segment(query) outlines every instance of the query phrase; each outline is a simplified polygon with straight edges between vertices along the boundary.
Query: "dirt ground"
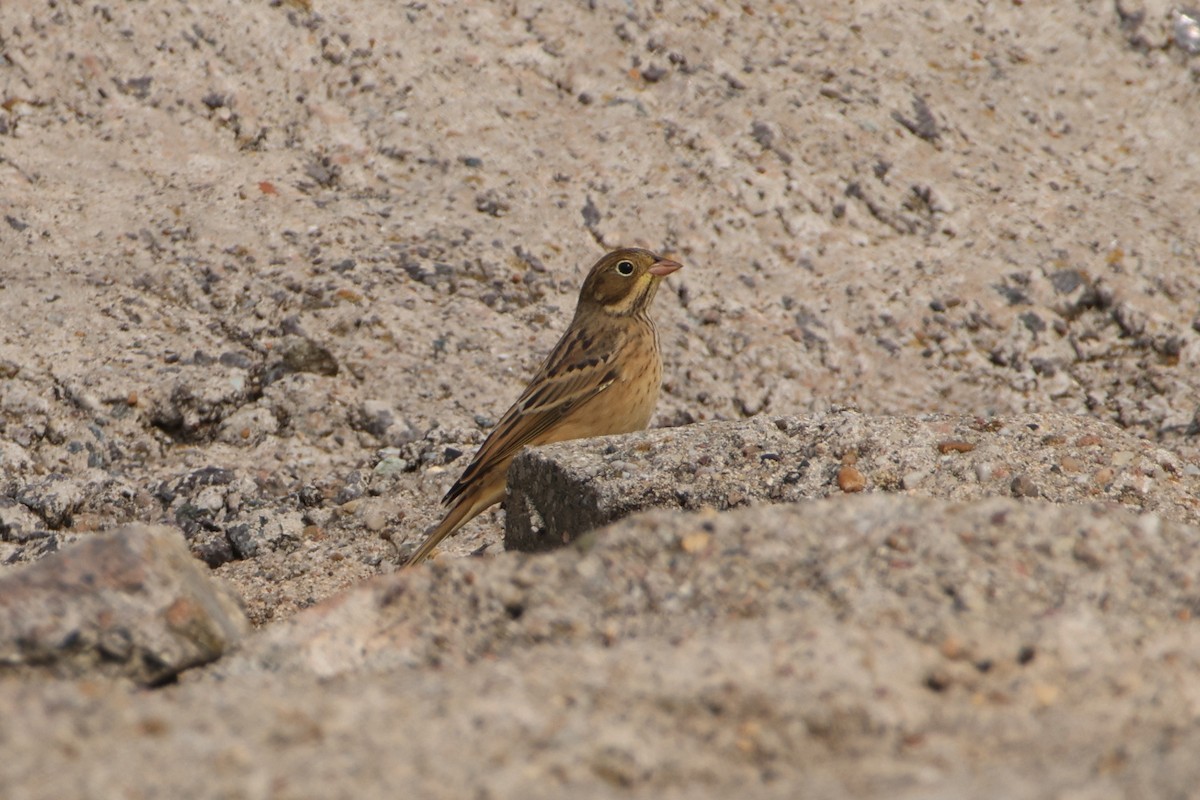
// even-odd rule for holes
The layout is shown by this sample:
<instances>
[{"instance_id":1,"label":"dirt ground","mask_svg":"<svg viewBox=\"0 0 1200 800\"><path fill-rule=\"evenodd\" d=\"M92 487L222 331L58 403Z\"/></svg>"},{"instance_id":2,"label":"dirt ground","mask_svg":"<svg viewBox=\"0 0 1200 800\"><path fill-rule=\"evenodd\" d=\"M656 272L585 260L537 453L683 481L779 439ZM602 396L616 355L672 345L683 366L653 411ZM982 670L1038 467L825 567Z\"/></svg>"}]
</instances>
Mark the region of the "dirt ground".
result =
<instances>
[{"instance_id":1,"label":"dirt ground","mask_svg":"<svg viewBox=\"0 0 1200 800\"><path fill-rule=\"evenodd\" d=\"M566 325L587 266L611 247L634 244L670 254L686 265L657 297L656 312L666 362L656 426L853 407L868 415L1032 412L1094 415L1173 452L1193 471L1200 470L1200 64L1174 42L1170 5L1158 2L384 3L382 0L80 4L68 0L0 3L0 573L125 521L166 522L241 596L258 626L270 628L364 580L394 572L397 554L440 516L439 498ZM501 551L502 510L485 513L446 545L447 555ZM51 684L23 713L52 715L34 728L53 732L55 692L71 693L59 714L69 716L98 689ZM235 761L268 758L263 752L229 756L228 792L192 796L309 797L302 786L287 789L239 785ZM610 764L601 787L660 787ZM740 632L724 632L713 642L727 654L744 645ZM114 702L111 714L135 713L137 694ZM163 693L148 702L169 717L172 699ZM40 795L34 776L13 797ZM365 786L389 785L386 774L368 773Z\"/></svg>"}]
</instances>

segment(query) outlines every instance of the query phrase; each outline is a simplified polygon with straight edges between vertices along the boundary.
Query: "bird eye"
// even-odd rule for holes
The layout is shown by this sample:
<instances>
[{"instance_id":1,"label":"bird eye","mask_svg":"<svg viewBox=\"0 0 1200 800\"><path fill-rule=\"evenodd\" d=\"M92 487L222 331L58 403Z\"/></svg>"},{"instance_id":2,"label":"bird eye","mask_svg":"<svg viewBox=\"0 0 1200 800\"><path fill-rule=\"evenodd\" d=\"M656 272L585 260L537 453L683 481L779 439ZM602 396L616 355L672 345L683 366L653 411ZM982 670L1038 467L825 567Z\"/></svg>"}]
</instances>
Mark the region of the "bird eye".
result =
<instances>
[{"instance_id":1,"label":"bird eye","mask_svg":"<svg viewBox=\"0 0 1200 800\"><path fill-rule=\"evenodd\" d=\"M622 260L616 264L616 269L619 274L623 276L629 276L633 274L634 270L634 265L629 260Z\"/></svg>"}]
</instances>

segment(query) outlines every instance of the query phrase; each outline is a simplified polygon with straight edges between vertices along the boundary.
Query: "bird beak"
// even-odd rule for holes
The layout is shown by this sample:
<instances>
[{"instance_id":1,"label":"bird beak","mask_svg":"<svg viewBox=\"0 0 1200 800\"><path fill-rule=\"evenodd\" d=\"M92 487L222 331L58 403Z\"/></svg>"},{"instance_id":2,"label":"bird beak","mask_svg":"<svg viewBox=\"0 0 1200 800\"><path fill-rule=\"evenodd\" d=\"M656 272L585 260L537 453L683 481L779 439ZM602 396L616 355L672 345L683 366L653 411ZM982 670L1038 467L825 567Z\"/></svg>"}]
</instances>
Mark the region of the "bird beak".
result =
<instances>
[{"instance_id":1,"label":"bird beak","mask_svg":"<svg viewBox=\"0 0 1200 800\"><path fill-rule=\"evenodd\" d=\"M654 276L664 277L682 268L681 264L670 259L664 258L659 258L647 271Z\"/></svg>"}]
</instances>

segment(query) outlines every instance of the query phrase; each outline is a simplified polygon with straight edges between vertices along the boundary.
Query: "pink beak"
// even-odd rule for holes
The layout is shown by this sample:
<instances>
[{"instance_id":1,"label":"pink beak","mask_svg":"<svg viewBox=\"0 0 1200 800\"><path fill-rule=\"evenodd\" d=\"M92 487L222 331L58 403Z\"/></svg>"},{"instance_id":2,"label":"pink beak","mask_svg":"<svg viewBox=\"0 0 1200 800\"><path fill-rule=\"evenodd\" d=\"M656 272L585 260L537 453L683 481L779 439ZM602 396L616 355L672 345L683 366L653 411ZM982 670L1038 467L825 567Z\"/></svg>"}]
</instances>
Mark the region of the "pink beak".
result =
<instances>
[{"instance_id":1,"label":"pink beak","mask_svg":"<svg viewBox=\"0 0 1200 800\"><path fill-rule=\"evenodd\" d=\"M682 268L681 264L673 260L665 258L660 258L647 270L650 274L661 277L664 277Z\"/></svg>"}]
</instances>

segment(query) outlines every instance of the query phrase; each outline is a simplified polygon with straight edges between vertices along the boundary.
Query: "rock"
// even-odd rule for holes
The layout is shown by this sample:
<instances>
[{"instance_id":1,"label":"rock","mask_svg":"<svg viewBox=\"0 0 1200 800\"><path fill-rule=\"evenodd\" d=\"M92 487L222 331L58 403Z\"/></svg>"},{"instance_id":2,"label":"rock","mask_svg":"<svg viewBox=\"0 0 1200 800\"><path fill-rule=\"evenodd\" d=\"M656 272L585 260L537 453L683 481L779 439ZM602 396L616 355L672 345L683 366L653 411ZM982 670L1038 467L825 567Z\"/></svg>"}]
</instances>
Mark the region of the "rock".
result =
<instances>
[{"instance_id":1,"label":"rock","mask_svg":"<svg viewBox=\"0 0 1200 800\"><path fill-rule=\"evenodd\" d=\"M33 463L26 449L14 441L0 440L0 472L7 475L13 475L30 471Z\"/></svg>"},{"instance_id":2,"label":"rock","mask_svg":"<svg viewBox=\"0 0 1200 800\"><path fill-rule=\"evenodd\" d=\"M268 407L275 418L282 421L283 437L299 434L319 438L331 437L341 430L349 431L347 420L350 411L338 398L334 386L337 382L330 377L302 372L285 372L265 387L262 403Z\"/></svg>"},{"instance_id":3,"label":"rock","mask_svg":"<svg viewBox=\"0 0 1200 800\"><path fill-rule=\"evenodd\" d=\"M233 560L253 558L269 551L290 551L296 548L307 522L300 508L320 501L316 490L302 491L269 501L263 499L260 488L251 477L243 472L209 465L164 481L154 487L154 492L167 514L184 535L193 555L215 568Z\"/></svg>"},{"instance_id":4,"label":"rock","mask_svg":"<svg viewBox=\"0 0 1200 800\"><path fill-rule=\"evenodd\" d=\"M234 556L238 558L252 558L267 550L294 549L302 539L305 523L301 512L297 511L262 510L261 512L252 512L246 515L248 521L235 523L227 527L226 534L233 548Z\"/></svg>"},{"instance_id":5,"label":"rock","mask_svg":"<svg viewBox=\"0 0 1200 800\"><path fill-rule=\"evenodd\" d=\"M85 494L78 481L61 473L52 473L43 479L26 485L17 495L17 500L40 516L48 528L57 529L71 526L72 515L84 501Z\"/></svg>"},{"instance_id":6,"label":"rock","mask_svg":"<svg viewBox=\"0 0 1200 800\"><path fill-rule=\"evenodd\" d=\"M326 376L336 376L339 371L337 360L328 349L312 340L301 336L286 336L277 349L279 360L266 370L263 380L264 386L273 383L284 375L291 373L309 373Z\"/></svg>"},{"instance_id":7,"label":"rock","mask_svg":"<svg viewBox=\"0 0 1200 800\"><path fill-rule=\"evenodd\" d=\"M567 442L525 450L515 460L509 472L505 541L507 549L535 551L560 546L591 530L635 512L655 507L725 509L752 502L780 503L829 496L858 487L870 492L896 492L963 499L996 495L1039 496L1060 503L1104 500L1190 522L1200 521L1200 481L1186 476L1182 460L1108 423L1088 417L1049 414L1004 416L985 419L971 416L870 417L844 410L807 417L758 417L738 422L702 424L592 440ZM1075 471L1063 470L1062 459L1069 459ZM847 470L854 470L852 486L847 480Z\"/></svg>"},{"instance_id":8,"label":"rock","mask_svg":"<svg viewBox=\"0 0 1200 800\"><path fill-rule=\"evenodd\" d=\"M398 776L426 761L429 750L509 754L488 772L488 780L527 786L530 775L552 775L573 794L605 796L612 785L662 789L660 775L703 796L731 796L769 769L774 787L791 787L822 774L833 796L859 796L845 780L853 765L872 764L872 796L883 798L918 774L931 786L955 786L952 796L1013 796L981 777L967 778L958 765L973 751L995 752L1004 787L1013 786L1007 763L1031 764L1031 789L1018 796L1044 796L1038 789L1094 781L1094 765L1122 741L1122 786L1157 778L1161 741L1148 733L1190 729L1200 646L1188 609L1194 607L1200 528L1098 504L1076 506L998 497L966 502L867 492L854 497L714 512L653 511L622 520L552 554L451 560L377 579L266 629L189 685L186 702L198 706L240 691L249 705L229 702L218 724L233 731L277 707L263 698L263 684L320 687L312 701L333 709L360 702L361 710L336 719L392 721L346 730L362 747L385 749ZM1192 737L1169 743L1172 788L1199 777ZM414 776L408 786L443 790L455 772ZM553 746L517 730L552 730ZM1044 759L1049 742L1075 759ZM420 740L407 733L407 725L420 723Z\"/></svg>"},{"instance_id":9,"label":"rock","mask_svg":"<svg viewBox=\"0 0 1200 800\"><path fill-rule=\"evenodd\" d=\"M398 448L417 440L420 435L408 420L398 416L391 404L377 400L366 400L356 409L349 420L352 427L369 434L389 448Z\"/></svg>"},{"instance_id":10,"label":"rock","mask_svg":"<svg viewBox=\"0 0 1200 800\"><path fill-rule=\"evenodd\" d=\"M186 669L219 658L245 634L249 625L233 592L213 578L191 556L180 532L166 527L132 525L111 534L96 534L0 579L0 672L41 671L64 677L97 674L126 677L142 685L157 685Z\"/></svg>"},{"instance_id":11,"label":"rock","mask_svg":"<svg viewBox=\"0 0 1200 800\"><path fill-rule=\"evenodd\" d=\"M420 764L410 786L435 792L456 774L447 766L430 766L429 751L504 752L488 779L523 786L529 773L557 775L555 786L583 796L612 784L662 788L662 775L704 797L733 796L769 768L776 788L824 780L831 796L856 795L848 770L871 763L871 797L890 797L917 774L925 785L956 786L947 796L986 796L987 779L968 778L960 766L971 752L1004 748L995 768L1029 759L1030 780L1041 788L1086 783L1117 740L1129 765L1120 785L1158 778L1161 758L1174 759L1172 787L1200 776L1191 753L1197 738L1169 739L1167 755L1157 734L1190 730L1200 641L1187 610L1194 606L1200 528L1103 505L1068 506L998 497L968 503L870 492L820 501L713 512L654 511L625 519L550 555L450 560L378 579L269 628L184 688L196 708L241 690L250 706L231 703L219 725L236 731L276 706L262 695L262 684L321 687L313 702L363 703L360 712L421 725L419 741L397 726L350 725L342 734L355 752L393 736L389 762L399 775ZM530 735L497 744L518 731L552 731L552 747ZM1041 757L1049 742L1071 759Z\"/></svg>"},{"instance_id":12,"label":"rock","mask_svg":"<svg viewBox=\"0 0 1200 800\"><path fill-rule=\"evenodd\" d=\"M1115 4L1115 9L1123 31L1130 46L1141 51L1164 50L1172 42L1171 29L1171 12L1174 4L1165 0L1119 0Z\"/></svg>"},{"instance_id":13,"label":"rock","mask_svg":"<svg viewBox=\"0 0 1200 800\"><path fill-rule=\"evenodd\" d=\"M373 474L383 477L387 477L400 475L409 470L409 463L402 459L394 456L384 456L372 469Z\"/></svg>"},{"instance_id":14,"label":"rock","mask_svg":"<svg viewBox=\"0 0 1200 800\"><path fill-rule=\"evenodd\" d=\"M1099 596L1115 630L1134 624L1124 613L1133 610L1158 624L1187 621L1176 612L1192 601L1190 575L1200 568L1197 527L1099 504L1057 506L1048 502L996 497L969 502L868 493L851 497L713 512L652 511L606 526L551 557L437 561L433 567L380 578L265 631L217 670L223 675L265 668L326 676L344 672L461 663L539 644L584 642L603 634L607 643L686 628L718 608L747 620L824 604L854 625L902 629L916 640L935 643L950 635L980 657L1014 659L1020 646L1035 643L1044 611L1091 613ZM1119 556L1136 550L1137 560Z\"/></svg>"},{"instance_id":15,"label":"rock","mask_svg":"<svg viewBox=\"0 0 1200 800\"><path fill-rule=\"evenodd\" d=\"M188 529L187 539L191 553L210 567L214 568L238 558L238 554L233 543L224 529L208 524L197 524L201 521L180 513L175 519L177 524Z\"/></svg>"},{"instance_id":16,"label":"rock","mask_svg":"<svg viewBox=\"0 0 1200 800\"><path fill-rule=\"evenodd\" d=\"M248 387L245 372L241 369L226 367L219 369L212 368L198 351L193 364L182 368L182 374L161 374L159 380L146 388L138 401L149 423L177 441L200 441L206 439L221 422L250 402L255 391ZM171 366L170 370L179 372L179 367Z\"/></svg>"},{"instance_id":17,"label":"rock","mask_svg":"<svg viewBox=\"0 0 1200 800\"><path fill-rule=\"evenodd\" d=\"M217 437L219 441L241 447L252 447L258 445L269 436L276 434L279 428L279 422L270 409L251 405L235 412L220 423Z\"/></svg>"},{"instance_id":18,"label":"rock","mask_svg":"<svg viewBox=\"0 0 1200 800\"><path fill-rule=\"evenodd\" d=\"M33 539L42 538L49 535L45 528L44 521L22 504L7 498L0 497L0 540L8 542L24 543Z\"/></svg>"},{"instance_id":19,"label":"rock","mask_svg":"<svg viewBox=\"0 0 1200 800\"><path fill-rule=\"evenodd\" d=\"M389 404L385 402L376 400L366 400L358 407L351 419L351 423L355 428L366 432L377 438L383 438L389 428L395 424L395 416Z\"/></svg>"}]
</instances>

